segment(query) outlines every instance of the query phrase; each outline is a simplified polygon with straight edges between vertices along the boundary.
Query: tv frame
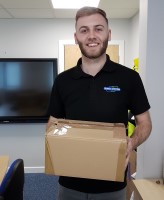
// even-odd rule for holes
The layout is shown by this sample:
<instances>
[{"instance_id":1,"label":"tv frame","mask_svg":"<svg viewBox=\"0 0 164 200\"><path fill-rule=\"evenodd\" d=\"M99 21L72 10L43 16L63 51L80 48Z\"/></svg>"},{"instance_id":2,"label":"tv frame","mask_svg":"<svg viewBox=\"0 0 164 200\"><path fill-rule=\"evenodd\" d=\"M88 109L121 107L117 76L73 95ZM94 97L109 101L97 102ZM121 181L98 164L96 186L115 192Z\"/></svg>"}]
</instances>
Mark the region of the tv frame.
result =
<instances>
[{"instance_id":1,"label":"tv frame","mask_svg":"<svg viewBox=\"0 0 164 200\"><path fill-rule=\"evenodd\" d=\"M0 116L0 124L17 123L45 123L47 122L49 117L48 115L41 116L37 115L39 116ZM53 62L53 83L58 73L58 59L56 58L0 58L0 62L6 62L4 61L11 62L26 62L31 61L35 62L44 61L49 61ZM53 84L52 85L53 87Z\"/></svg>"}]
</instances>

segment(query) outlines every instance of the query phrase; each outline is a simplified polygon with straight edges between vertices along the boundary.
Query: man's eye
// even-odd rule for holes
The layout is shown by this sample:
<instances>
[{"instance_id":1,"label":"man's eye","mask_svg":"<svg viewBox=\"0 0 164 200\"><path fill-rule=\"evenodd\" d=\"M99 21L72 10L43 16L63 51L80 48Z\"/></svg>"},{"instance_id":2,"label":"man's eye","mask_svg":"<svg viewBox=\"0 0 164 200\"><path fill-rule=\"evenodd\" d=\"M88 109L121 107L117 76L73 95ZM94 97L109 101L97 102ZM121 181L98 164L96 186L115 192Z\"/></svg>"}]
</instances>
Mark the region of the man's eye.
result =
<instances>
[{"instance_id":1,"label":"man's eye","mask_svg":"<svg viewBox=\"0 0 164 200\"><path fill-rule=\"evenodd\" d=\"M99 32L103 30L101 28L98 28L95 30Z\"/></svg>"},{"instance_id":2,"label":"man's eye","mask_svg":"<svg viewBox=\"0 0 164 200\"><path fill-rule=\"evenodd\" d=\"M86 33L88 31L85 29L81 29L80 32L82 33Z\"/></svg>"}]
</instances>

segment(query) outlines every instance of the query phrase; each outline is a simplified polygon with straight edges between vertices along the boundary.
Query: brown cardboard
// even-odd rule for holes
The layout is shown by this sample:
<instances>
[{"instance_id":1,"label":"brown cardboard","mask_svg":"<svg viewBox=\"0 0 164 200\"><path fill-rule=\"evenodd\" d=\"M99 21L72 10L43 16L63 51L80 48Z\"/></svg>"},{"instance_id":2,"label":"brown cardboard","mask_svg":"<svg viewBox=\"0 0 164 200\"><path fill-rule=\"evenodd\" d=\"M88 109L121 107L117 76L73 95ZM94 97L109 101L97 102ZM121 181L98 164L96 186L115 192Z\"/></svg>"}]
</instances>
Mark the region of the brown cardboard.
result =
<instances>
[{"instance_id":1,"label":"brown cardboard","mask_svg":"<svg viewBox=\"0 0 164 200\"><path fill-rule=\"evenodd\" d=\"M9 162L9 156L3 155L4 156L0 156L0 186L1 184L3 179L7 171Z\"/></svg>"},{"instance_id":2,"label":"brown cardboard","mask_svg":"<svg viewBox=\"0 0 164 200\"><path fill-rule=\"evenodd\" d=\"M127 142L126 139L126 133L125 128L123 124L118 124L106 123L94 122L82 121L70 120L56 119L53 125L46 134L45 139L45 173L48 174L76 177L96 179L105 180L120 181L124 181L124 175L125 155ZM62 135L57 135L60 133L58 132L54 134L54 131L59 130L66 125L68 125L72 128L68 128L66 134Z\"/></svg>"}]
</instances>

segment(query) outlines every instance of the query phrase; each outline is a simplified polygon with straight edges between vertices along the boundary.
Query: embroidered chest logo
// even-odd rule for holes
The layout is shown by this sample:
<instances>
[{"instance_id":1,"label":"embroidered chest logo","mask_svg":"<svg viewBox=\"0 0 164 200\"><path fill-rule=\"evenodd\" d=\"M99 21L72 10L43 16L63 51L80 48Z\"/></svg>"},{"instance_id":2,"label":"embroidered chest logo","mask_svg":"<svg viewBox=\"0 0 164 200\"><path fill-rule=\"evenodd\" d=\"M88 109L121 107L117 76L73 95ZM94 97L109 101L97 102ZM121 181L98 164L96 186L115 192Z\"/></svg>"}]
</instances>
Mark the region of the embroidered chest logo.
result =
<instances>
[{"instance_id":1,"label":"embroidered chest logo","mask_svg":"<svg viewBox=\"0 0 164 200\"><path fill-rule=\"evenodd\" d=\"M104 91L109 92L120 92L121 90L122 89L117 86L106 86L102 89L104 89Z\"/></svg>"}]
</instances>

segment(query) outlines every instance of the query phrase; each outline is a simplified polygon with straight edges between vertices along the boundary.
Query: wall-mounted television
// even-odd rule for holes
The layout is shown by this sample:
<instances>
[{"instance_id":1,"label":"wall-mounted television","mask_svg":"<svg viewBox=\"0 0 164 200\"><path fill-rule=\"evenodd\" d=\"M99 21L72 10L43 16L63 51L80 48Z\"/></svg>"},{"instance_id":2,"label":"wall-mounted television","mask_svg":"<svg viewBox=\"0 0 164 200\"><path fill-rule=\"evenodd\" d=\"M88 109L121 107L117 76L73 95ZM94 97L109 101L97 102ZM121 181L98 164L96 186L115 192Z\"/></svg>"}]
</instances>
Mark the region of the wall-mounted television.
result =
<instances>
[{"instance_id":1,"label":"wall-mounted television","mask_svg":"<svg viewBox=\"0 0 164 200\"><path fill-rule=\"evenodd\" d=\"M7 123L7 122L11 123L26 122L46 122L48 119L48 108L51 91L53 83L58 73L57 68L57 58L0 58L0 123Z\"/></svg>"}]
</instances>

